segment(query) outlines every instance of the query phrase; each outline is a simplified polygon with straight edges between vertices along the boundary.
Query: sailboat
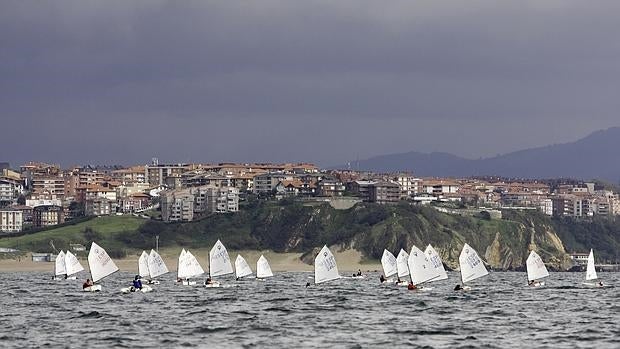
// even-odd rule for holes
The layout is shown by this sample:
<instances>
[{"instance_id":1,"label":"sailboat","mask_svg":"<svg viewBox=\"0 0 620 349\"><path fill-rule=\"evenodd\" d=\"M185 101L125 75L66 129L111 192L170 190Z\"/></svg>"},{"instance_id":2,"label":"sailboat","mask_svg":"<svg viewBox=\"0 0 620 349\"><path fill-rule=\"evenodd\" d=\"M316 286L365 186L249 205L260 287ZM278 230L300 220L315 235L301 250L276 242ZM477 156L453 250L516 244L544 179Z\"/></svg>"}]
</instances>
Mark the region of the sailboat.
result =
<instances>
[{"instance_id":1,"label":"sailboat","mask_svg":"<svg viewBox=\"0 0 620 349\"><path fill-rule=\"evenodd\" d=\"M54 280L64 280L67 273L66 270L65 253L61 250L56 257L55 264L55 273ZM64 277L59 277L62 276Z\"/></svg>"},{"instance_id":2,"label":"sailboat","mask_svg":"<svg viewBox=\"0 0 620 349\"><path fill-rule=\"evenodd\" d=\"M273 276L273 274L269 264L266 258L262 255L261 255L257 262L257 269L256 273L257 279L262 279Z\"/></svg>"},{"instance_id":3,"label":"sailboat","mask_svg":"<svg viewBox=\"0 0 620 349\"><path fill-rule=\"evenodd\" d=\"M585 280L587 281L594 280L598 279L597 273L595 267L593 250L591 249L588 257L586 269L586 276ZM599 283L592 283L584 282L585 285L599 287L604 287L602 281L597 282Z\"/></svg>"},{"instance_id":4,"label":"sailboat","mask_svg":"<svg viewBox=\"0 0 620 349\"><path fill-rule=\"evenodd\" d=\"M69 279L75 280L77 277L73 275L84 270L83 266L80 263L76 256L69 251L68 250L65 254L65 265L67 277Z\"/></svg>"},{"instance_id":5,"label":"sailboat","mask_svg":"<svg viewBox=\"0 0 620 349\"><path fill-rule=\"evenodd\" d=\"M549 276L549 273L542 259L535 251L531 251L526 261L526 265L528 281L528 285L534 287L539 287L545 285L544 281L536 281Z\"/></svg>"},{"instance_id":6,"label":"sailboat","mask_svg":"<svg viewBox=\"0 0 620 349\"><path fill-rule=\"evenodd\" d=\"M394 282L390 279L386 279L398 272L397 265L397 261L395 256L391 252L384 248L383 254L381 259L381 263L384 271L384 278L387 278L382 282Z\"/></svg>"},{"instance_id":7,"label":"sailboat","mask_svg":"<svg viewBox=\"0 0 620 349\"><path fill-rule=\"evenodd\" d=\"M221 276L233 273L233 269L230 260L230 258L225 247L221 241L217 239L217 241L210 251L209 254L209 275L210 279L214 277ZM205 283L205 287L219 287L221 283L211 280L209 280L210 282Z\"/></svg>"},{"instance_id":8,"label":"sailboat","mask_svg":"<svg viewBox=\"0 0 620 349\"><path fill-rule=\"evenodd\" d=\"M235 270L236 278L239 279L248 276L252 274L252 270L247 262L241 255L237 255L237 257L235 261Z\"/></svg>"},{"instance_id":9,"label":"sailboat","mask_svg":"<svg viewBox=\"0 0 620 349\"><path fill-rule=\"evenodd\" d=\"M151 249L147 261L149 272L153 283L157 284L159 282L154 279L169 272L169 271L162 258L155 250Z\"/></svg>"},{"instance_id":10,"label":"sailboat","mask_svg":"<svg viewBox=\"0 0 620 349\"><path fill-rule=\"evenodd\" d=\"M465 243L460 255L459 258L461 277L463 285L461 288L464 290L468 290L472 289L468 286L464 286L466 282L470 282L481 277L488 275L488 272L479 256L475 250Z\"/></svg>"},{"instance_id":11,"label":"sailboat","mask_svg":"<svg viewBox=\"0 0 620 349\"><path fill-rule=\"evenodd\" d=\"M440 276L436 269L431 266L431 262L426 254L414 245L411 250L411 252L408 257L408 266L411 280L412 284L416 287L424 283L432 281Z\"/></svg>"},{"instance_id":12,"label":"sailboat","mask_svg":"<svg viewBox=\"0 0 620 349\"><path fill-rule=\"evenodd\" d=\"M146 278L150 277L150 272L148 264L148 259L149 255L144 250L138 260L138 274L140 278ZM151 292L153 289L149 286L143 283L142 284L142 288L138 289L133 287L129 287L121 288L121 292L125 294L135 292L140 292L144 293ZM146 283L151 283L150 280Z\"/></svg>"},{"instance_id":13,"label":"sailboat","mask_svg":"<svg viewBox=\"0 0 620 349\"><path fill-rule=\"evenodd\" d=\"M434 248L429 244L426 248L424 252L429 259L432 269L433 267L438 275L439 276L431 281L435 281L444 280L448 278L448 277L443 264L441 258Z\"/></svg>"},{"instance_id":14,"label":"sailboat","mask_svg":"<svg viewBox=\"0 0 620 349\"><path fill-rule=\"evenodd\" d=\"M397 262L397 274L399 279L408 275L409 275L408 260L409 255L406 251L401 248L396 258ZM399 281L401 282L397 282L397 285L403 286L407 286L407 281L403 280Z\"/></svg>"},{"instance_id":15,"label":"sailboat","mask_svg":"<svg viewBox=\"0 0 620 349\"><path fill-rule=\"evenodd\" d=\"M183 285L196 285L196 281L191 281L188 279L204 274L204 271L195 257L191 252L184 249L183 248L179 257L178 262L177 278L180 279Z\"/></svg>"},{"instance_id":16,"label":"sailboat","mask_svg":"<svg viewBox=\"0 0 620 349\"><path fill-rule=\"evenodd\" d=\"M318 284L341 278L340 274L339 274L335 258L334 256L327 246L325 245L317 255L314 261L315 274L314 276L315 280L315 284Z\"/></svg>"},{"instance_id":17,"label":"sailboat","mask_svg":"<svg viewBox=\"0 0 620 349\"><path fill-rule=\"evenodd\" d=\"M114 262L103 248L93 242L88 255L88 262L93 284L118 271L119 269ZM84 291L89 292L101 291L102 287L100 284L95 284L91 286L83 288Z\"/></svg>"}]
</instances>

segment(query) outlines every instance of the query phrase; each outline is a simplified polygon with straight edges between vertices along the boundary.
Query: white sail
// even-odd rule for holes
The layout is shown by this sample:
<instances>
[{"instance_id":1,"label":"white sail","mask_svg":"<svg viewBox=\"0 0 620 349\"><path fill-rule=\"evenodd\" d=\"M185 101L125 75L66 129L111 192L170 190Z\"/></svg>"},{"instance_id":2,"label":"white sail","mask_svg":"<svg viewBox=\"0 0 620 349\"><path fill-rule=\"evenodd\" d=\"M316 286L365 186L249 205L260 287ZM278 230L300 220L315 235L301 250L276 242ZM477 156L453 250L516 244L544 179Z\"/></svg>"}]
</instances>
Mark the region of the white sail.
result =
<instances>
[{"instance_id":1,"label":"white sail","mask_svg":"<svg viewBox=\"0 0 620 349\"><path fill-rule=\"evenodd\" d=\"M177 278L182 278L181 274L179 273L186 273L184 267L182 269L181 265L186 263L185 262L186 250L183 248L178 258L177 265Z\"/></svg>"},{"instance_id":2,"label":"white sail","mask_svg":"<svg viewBox=\"0 0 620 349\"><path fill-rule=\"evenodd\" d=\"M266 258L262 255L261 256L257 262L257 273L256 271L257 278L261 278L272 277L273 275L272 271L268 262Z\"/></svg>"},{"instance_id":3,"label":"white sail","mask_svg":"<svg viewBox=\"0 0 620 349\"><path fill-rule=\"evenodd\" d=\"M233 273L233 270L230 258L224 245L223 245L219 239L210 251L209 256L209 263L210 276L214 277L228 274Z\"/></svg>"},{"instance_id":4,"label":"white sail","mask_svg":"<svg viewBox=\"0 0 620 349\"><path fill-rule=\"evenodd\" d=\"M195 277L204 273L203 269L193 254L189 251L185 251L185 253L182 252L179 258L179 267L177 272L179 278L186 278Z\"/></svg>"},{"instance_id":5,"label":"white sail","mask_svg":"<svg viewBox=\"0 0 620 349\"><path fill-rule=\"evenodd\" d=\"M391 276L397 273L398 269L397 268L397 262L396 258L392 253L385 249L384 248L383 254L381 259L381 263L384 271L384 275L386 278Z\"/></svg>"},{"instance_id":6,"label":"white sail","mask_svg":"<svg viewBox=\"0 0 620 349\"><path fill-rule=\"evenodd\" d=\"M161 275L168 273L169 271L162 258L156 251L152 249L148 257L148 266L151 278L155 278Z\"/></svg>"},{"instance_id":7,"label":"white sail","mask_svg":"<svg viewBox=\"0 0 620 349\"><path fill-rule=\"evenodd\" d=\"M448 278L447 274L440 256L433 247L429 244L426 248L424 253L427 255L430 261L431 265L435 270L438 275L433 281L443 280Z\"/></svg>"},{"instance_id":8,"label":"white sail","mask_svg":"<svg viewBox=\"0 0 620 349\"><path fill-rule=\"evenodd\" d=\"M88 257L88 262L93 282L96 282L119 270L119 269L114 262L103 248L93 242L90 249Z\"/></svg>"},{"instance_id":9,"label":"white sail","mask_svg":"<svg viewBox=\"0 0 620 349\"><path fill-rule=\"evenodd\" d=\"M252 274L252 271L249 265L245 259L240 255L238 255L235 261L235 270L236 276L237 278L241 278Z\"/></svg>"},{"instance_id":10,"label":"white sail","mask_svg":"<svg viewBox=\"0 0 620 349\"><path fill-rule=\"evenodd\" d=\"M66 271L67 275L69 276L84 270L83 266L80 263L76 256L74 255L69 251L67 251L65 255L65 259Z\"/></svg>"},{"instance_id":11,"label":"white sail","mask_svg":"<svg viewBox=\"0 0 620 349\"><path fill-rule=\"evenodd\" d=\"M588 257L586 273L586 280L593 280L598 278L597 275L595 268L593 251L591 248L591 250Z\"/></svg>"},{"instance_id":12,"label":"white sail","mask_svg":"<svg viewBox=\"0 0 620 349\"><path fill-rule=\"evenodd\" d=\"M468 282L486 275L488 274L488 272L479 256L476 251L467 244L465 244L459 257L459 261L462 281L463 283Z\"/></svg>"},{"instance_id":13,"label":"white sail","mask_svg":"<svg viewBox=\"0 0 620 349\"><path fill-rule=\"evenodd\" d=\"M315 284L318 284L340 278L335 258L327 246L325 245L317 255L314 260L315 274Z\"/></svg>"},{"instance_id":14,"label":"white sail","mask_svg":"<svg viewBox=\"0 0 620 349\"><path fill-rule=\"evenodd\" d=\"M61 250L58 254L55 261L55 274L56 276L60 275L64 275L67 274L66 269L65 253Z\"/></svg>"},{"instance_id":15,"label":"white sail","mask_svg":"<svg viewBox=\"0 0 620 349\"><path fill-rule=\"evenodd\" d=\"M409 275L408 260L409 254L405 251L402 248L396 258L397 260L397 268L398 278L403 277Z\"/></svg>"},{"instance_id":16,"label":"white sail","mask_svg":"<svg viewBox=\"0 0 620 349\"><path fill-rule=\"evenodd\" d=\"M418 285L422 283L430 281L438 277L439 275L431 265L430 261L424 252L422 251L414 245L411 250L411 252L408 257L408 267L410 272L411 280L414 285Z\"/></svg>"},{"instance_id":17,"label":"white sail","mask_svg":"<svg viewBox=\"0 0 620 349\"><path fill-rule=\"evenodd\" d=\"M144 250L138 260L138 274L142 277L149 277L150 275L149 269L148 266L148 254Z\"/></svg>"},{"instance_id":18,"label":"white sail","mask_svg":"<svg viewBox=\"0 0 620 349\"><path fill-rule=\"evenodd\" d=\"M526 265L528 280L531 281L540 279L549 276L549 273L542 259L535 251L531 251L526 261Z\"/></svg>"}]
</instances>

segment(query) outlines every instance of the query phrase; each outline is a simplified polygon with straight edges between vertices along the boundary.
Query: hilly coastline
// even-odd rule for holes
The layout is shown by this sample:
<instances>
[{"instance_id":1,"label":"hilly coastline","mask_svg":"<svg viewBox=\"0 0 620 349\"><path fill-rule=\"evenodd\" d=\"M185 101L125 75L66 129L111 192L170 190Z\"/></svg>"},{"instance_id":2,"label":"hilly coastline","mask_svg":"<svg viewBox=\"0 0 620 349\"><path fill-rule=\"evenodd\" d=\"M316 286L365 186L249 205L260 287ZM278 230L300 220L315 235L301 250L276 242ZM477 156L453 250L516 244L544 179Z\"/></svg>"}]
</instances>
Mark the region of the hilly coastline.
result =
<instances>
[{"instance_id":1,"label":"hilly coastline","mask_svg":"<svg viewBox=\"0 0 620 349\"><path fill-rule=\"evenodd\" d=\"M311 262L313 254L324 244L335 246L342 251L355 250L361 254L361 262L377 262L384 248L396 252L402 248L407 250L414 244L421 248L430 243L436 248L448 267L456 268L460 250L465 241L474 247L492 268L510 270L523 268L529 249L536 249L546 262L555 269L566 270L572 266L567 252L584 252L594 247L599 261L620 261L620 220L613 218L582 220L551 218L535 212L503 211L503 219L491 219L486 215L470 216L442 213L431 207L414 206L407 203L392 205L359 204L348 210L337 210L328 205L304 206L296 202L285 200L279 203L258 201L236 214L209 216L199 221L186 223L168 223L125 216L95 218L79 224L21 236L0 238L0 247L18 248L23 251L53 252L50 239L57 249L67 249L71 243L89 244L93 240L105 247L113 258L121 258L140 250L153 248L154 237L158 234L161 248L185 247L207 249L219 238L232 250L265 250L305 254L304 261Z\"/></svg>"}]
</instances>

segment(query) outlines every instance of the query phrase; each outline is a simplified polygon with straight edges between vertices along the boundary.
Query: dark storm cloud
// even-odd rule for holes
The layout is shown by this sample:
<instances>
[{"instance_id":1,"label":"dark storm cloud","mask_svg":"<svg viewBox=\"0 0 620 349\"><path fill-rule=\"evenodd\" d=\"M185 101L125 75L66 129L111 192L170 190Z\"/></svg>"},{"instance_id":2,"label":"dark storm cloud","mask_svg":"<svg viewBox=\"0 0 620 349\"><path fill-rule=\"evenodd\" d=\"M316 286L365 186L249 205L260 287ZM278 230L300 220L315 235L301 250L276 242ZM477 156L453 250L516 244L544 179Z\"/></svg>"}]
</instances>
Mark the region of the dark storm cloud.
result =
<instances>
[{"instance_id":1,"label":"dark storm cloud","mask_svg":"<svg viewBox=\"0 0 620 349\"><path fill-rule=\"evenodd\" d=\"M153 155L169 161L195 161L308 160L328 164L385 153L407 151L448 151L467 156L489 155L530 146L573 140L595 129L616 125L620 82L619 3L615 1L594 2L572 1L407 1L377 2L347 1L221 1L65 2L5 1L0 6L0 116L14 131L0 138L1 158L17 162L33 159L70 163L147 161Z\"/></svg>"}]
</instances>

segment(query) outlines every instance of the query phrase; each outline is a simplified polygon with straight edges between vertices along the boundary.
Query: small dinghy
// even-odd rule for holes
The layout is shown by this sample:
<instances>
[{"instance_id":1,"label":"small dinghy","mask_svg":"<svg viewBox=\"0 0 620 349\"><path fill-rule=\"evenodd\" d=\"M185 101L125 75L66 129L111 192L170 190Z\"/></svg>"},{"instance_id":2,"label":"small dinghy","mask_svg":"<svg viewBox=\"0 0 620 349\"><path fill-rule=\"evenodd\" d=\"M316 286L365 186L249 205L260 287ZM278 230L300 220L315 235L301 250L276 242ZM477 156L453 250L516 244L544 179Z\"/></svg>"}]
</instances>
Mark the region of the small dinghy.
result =
<instances>
[{"instance_id":1,"label":"small dinghy","mask_svg":"<svg viewBox=\"0 0 620 349\"><path fill-rule=\"evenodd\" d=\"M269 277L273 277L273 273L271 269L267 259L262 255L261 255L257 262L257 269L256 276L258 280L262 280Z\"/></svg>"},{"instance_id":2,"label":"small dinghy","mask_svg":"<svg viewBox=\"0 0 620 349\"><path fill-rule=\"evenodd\" d=\"M538 281L541 279L549 276L549 273L542 259L535 251L531 251L526 261L526 265L528 282L528 286L533 287L540 287L545 285L545 281Z\"/></svg>"},{"instance_id":3,"label":"small dinghy","mask_svg":"<svg viewBox=\"0 0 620 349\"><path fill-rule=\"evenodd\" d=\"M148 268L150 276L149 284L159 284L159 281L154 279L169 272L167 267L162 258L155 250L151 249L147 260Z\"/></svg>"},{"instance_id":4,"label":"small dinghy","mask_svg":"<svg viewBox=\"0 0 620 349\"><path fill-rule=\"evenodd\" d=\"M336 261L334 256L327 246L325 245L317 255L314 260L315 276L314 274L315 284L319 284L341 278L338 269Z\"/></svg>"},{"instance_id":5,"label":"small dinghy","mask_svg":"<svg viewBox=\"0 0 620 349\"><path fill-rule=\"evenodd\" d=\"M73 280L77 280L77 276L73 275L84 270L83 266L80 263L76 256L69 251L68 250L65 254L65 265L66 269L67 279Z\"/></svg>"},{"instance_id":6,"label":"small dinghy","mask_svg":"<svg viewBox=\"0 0 620 349\"><path fill-rule=\"evenodd\" d=\"M55 275L53 279L56 280L64 280L67 275L66 268L65 253L61 250L56 257L54 271Z\"/></svg>"},{"instance_id":7,"label":"small dinghy","mask_svg":"<svg viewBox=\"0 0 620 349\"><path fill-rule=\"evenodd\" d=\"M235 261L235 270L236 278L239 279L247 277L251 275L252 275L252 271L249 265L245 259L240 255L237 255L237 257Z\"/></svg>"},{"instance_id":8,"label":"small dinghy","mask_svg":"<svg viewBox=\"0 0 620 349\"><path fill-rule=\"evenodd\" d=\"M220 282L212 280L212 278L219 276L227 275L233 273L233 268L230 259L229 255L225 247L221 241L217 239L217 241L210 251L209 254L209 279L206 281L204 286L208 288L215 287L220 287Z\"/></svg>"},{"instance_id":9,"label":"small dinghy","mask_svg":"<svg viewBox=\"0 0 620 349\"><path fill-rule=\"evenodd\" d=\"M408 262L409 254L403 249L402 248L396 258L397 262L397 273L398 279L405 277L409 275L409 271ZM407 286L408 282L406 280L396 281L396 285L401 286Z\"/></svg>"},{"instance_id":10,"label":"small dinghy","mask_svg":"<svg viewBox=\"0 0 620 349\"><path fill-rule=\"evenodd\" d=\"M470 282L474 280L482 277L488 275L488 272L482 261L477 253L472 247L465 243L460 255L459 260L462 283L464 285L457 285L461 290L466 291L472 290L470 286L466 286L465 283ZM455 288L455 290L460 290L457 288Z\"/></svg>"},{"instance_id":11,"label":"small dinghy","mask_svg":"<svg viewBox=\"0 0 620 349\"><path fill-rule=\"evenodd\" d=\"M426 254L414 245L408 257L408 265L411 282L410 290L421 290L427 288L420 286L423 284L440 277L438 270L432 267L430 260Z\"/></svg>"},{"instance_id":12,"label":"small dinghy","mask_svg":"<svg viewBox=\"0 0 620 349\"><path fill-rule=\"evenodd\" d=\"M586 269L586 275L584 285L592 287L605 287L609 285L604 285L602 281L594 282L587 282L593 280L597 280L598 278L597 273L595 267L593 250L591 249L588 257Z\"/></svg>"},{"instance_id":13,"label":"small dinghy","mask_svg":"<svg viewBox=\"0 0 620 349\"><path fill-rule=\"evenodd\" d=\"M391 252L384 248L383 254L381 260L382 267L384 272L384 278L382 283L386 283L395 282L391 279L388 278L393 275L394 275L398 272L397 265L397 261L395 256Z\"/></svg>"},{"instance_id":14,"label":"small dinghy","mask_svg":"<svg viewBox=\"0 0 620 349\"><path fill-rule=\"evenodd\" d=\"M90 249L88 257L88 262L93 283L96 283L106 277L118 271L119 269L114 262L103 248L93 242ZM88 292L95 292L103 290L100 284L95 284L87 287L83 287L83 291Z\"/></svg>"},{"instance_id":15,"label":"small dinghy","mask_svg":"<svg viewBox=\"0 0 620 349\"><path fill-rule=\"evenodd\" d=\"M178 264L177 276L179 280L181 280L182 285L191 286L198 284L194 281L190 281L190 278L196 277L204 274L204 271L195 257L190 251L183 249L179 257Z\"/></svg>"}]
</instances>

